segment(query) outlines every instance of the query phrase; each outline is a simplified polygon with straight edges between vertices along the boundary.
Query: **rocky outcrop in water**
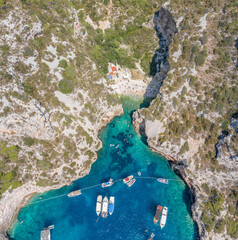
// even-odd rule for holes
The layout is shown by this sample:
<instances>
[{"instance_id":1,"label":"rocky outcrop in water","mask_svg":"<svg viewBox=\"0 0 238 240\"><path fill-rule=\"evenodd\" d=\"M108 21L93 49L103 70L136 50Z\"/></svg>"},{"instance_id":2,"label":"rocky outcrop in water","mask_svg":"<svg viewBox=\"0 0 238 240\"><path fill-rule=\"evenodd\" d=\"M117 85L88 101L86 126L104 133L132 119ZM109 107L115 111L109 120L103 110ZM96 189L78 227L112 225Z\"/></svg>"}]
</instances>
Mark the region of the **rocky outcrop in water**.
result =
<instances>
[{"instance_id":1,"label":"rocky outcrop in water","mask_svg":"<svg viewBox=\"0 0 238 240\"><path fill-rule=\"evenodd\" d=\"M107 110L101 120L100 127L99 125L98 131L99 131L109 123L111 122L114 117L123 115L123 109L121 105L118 105L118 106Z\"/></svg>"}]
</instances>

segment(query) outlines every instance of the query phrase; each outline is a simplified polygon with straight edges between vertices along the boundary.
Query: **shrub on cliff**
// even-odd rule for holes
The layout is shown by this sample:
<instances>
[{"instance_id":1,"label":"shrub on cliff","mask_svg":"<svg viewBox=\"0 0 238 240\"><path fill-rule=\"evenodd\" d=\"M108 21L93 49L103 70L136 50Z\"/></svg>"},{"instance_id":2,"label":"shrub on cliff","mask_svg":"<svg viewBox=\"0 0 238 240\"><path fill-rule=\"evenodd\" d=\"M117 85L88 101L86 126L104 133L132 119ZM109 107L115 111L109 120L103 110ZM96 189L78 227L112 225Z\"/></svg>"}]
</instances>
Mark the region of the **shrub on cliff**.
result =
<instances>
[{"instance_id":1,"label":"shrub on cliff","mask_svg":"<svg viewBox=\"0 0 238 240\"><path fill-rule=\"evenodd\" d=\"M35 142L36 141L32 138L28 136L24 137L23 136L23 140L24 144L28 146L29 147L31 147Z\"/></svg>"},{"instance_id":2,"label":"shrub on cliff","mask_svg":"<svg viewBox=\"0 0 238 240\"><path fill-rule=\"evenodd\" d=\"M187 141L186 141L182 147L181 148L179 154L182 154L188 151L189 151L189 145Z\"/></svg>"},{"instance_id":3,"label":"shrub on cliff","mask_svg":"<svg viewBox=\"0 0 238 240\"><path fill-rule=\"evenodd\" d=\"M65 79L64 79L60 81L59 85L59 89L62 93L67 94L72 93L73 89L74 89L74 85L73 81Z\"/></svg>"},{"instance_id":4,"label":"shrub on cliff","mask_svg":"<svg viewBox=\"0 0 238 240\"><path fill-rule=\"evenodd\" d=\"M18 154L19 150L17 146L13 145L14 146L5 147L0 151L0 155L1 155L6 159L11 161L15 161L15 163L18 159Z\"/></svg>"},{"instance_id":5,"label":"shrub on cliff","mask_svg":"<svg viewBox=\"0 0 238 240\"><path fill-rule=\"evenodd\" d=\"M216 222L216 218L212 215L211 215L206 212L205 212L202 218L202 221L205 225L207 231L210 232L214 227Z\"/></svg>"},{"instance_id":6,"label":"shrub on cliff","mask_svg":"<svg viewBox=\"0 0 238 240\"><path fill-rule=\"evenodd\" d=\"M67 65L67 61L64 59L63 59L59 61L58 67L60 67L66 69Z\"/></svg>"},{"instance_id":7,"label":"shrub on cliff","mask_svg":"<svg viewBox=\"0 0 238 240\"><path fill-rule=\"evenodd\" d=\"M207 50L205 49L199 53L195 58L195 60L194 60L196 65L198 66L202 66L205 62L207 55Z\"/></svg>"},{"instance_id":8,"label":"shrub on cliff","mask_svg":"<svg viewBox=\"0 0 238 240\"><path fill-rule=\"evenodd\" d=\"M215 233L222 233L223 232L225 227L225 223L224 219L219 219L216 225L215 226L215 230L214 228Z\"/></svg>"},{"instance_id":9,"label":"shrub on cliff","mask_svg":"<svg viewBox=\"0 0 238 240\"><path fill-rule=\"evenodd\" d=\"M228 219L227 224L227 231L230 236L235 239L237 239L238 237L238 222L236 220Z\"/></svg>"}]
</instances>

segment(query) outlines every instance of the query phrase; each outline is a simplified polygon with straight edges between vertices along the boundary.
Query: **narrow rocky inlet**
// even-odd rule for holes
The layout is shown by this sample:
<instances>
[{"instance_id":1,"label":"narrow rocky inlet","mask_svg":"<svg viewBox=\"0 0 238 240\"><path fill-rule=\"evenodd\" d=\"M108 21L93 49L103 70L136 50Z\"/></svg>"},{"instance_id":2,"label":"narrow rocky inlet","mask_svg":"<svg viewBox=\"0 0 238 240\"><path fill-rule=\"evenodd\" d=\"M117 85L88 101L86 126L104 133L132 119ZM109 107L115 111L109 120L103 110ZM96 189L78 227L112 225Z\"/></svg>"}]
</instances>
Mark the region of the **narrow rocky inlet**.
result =
<instances>
[{"instance_id":1,"label":"narrow rocky inlet","mask_svg":"<svg viewBox=\"0 0 238 240\"><path fill-rule=\"evenodd\" d=\"M134 1L108 0L68 1L56 0L0 0L0 193L0 240L39 239L41 230L54 223L55 229L51 231L52 239L86 239L124 239L143 240L155 235L154 239L169 240L173 239L193 240L198 237L203 240L232 240L238 238L237 211L238 193L237 189L238 169L238 121L237 46L236 1L192 1L172 0L164 2L153 0ZM113 195L116 200L114 215L107 218L95 219L95 200L99 194L109 199ZM153 224L154 211L158 205L168 208L167 224L162 230ZM133 186L127 188L122 179L132 174L136 178ZM82 194L77 198L68 198L67 193L82 188ZM104 189L99 186L111 178L115 180L114 186ZM158 182L157 178L164 178L170 181L168 185Z\"/></svg>"}]
</instances>

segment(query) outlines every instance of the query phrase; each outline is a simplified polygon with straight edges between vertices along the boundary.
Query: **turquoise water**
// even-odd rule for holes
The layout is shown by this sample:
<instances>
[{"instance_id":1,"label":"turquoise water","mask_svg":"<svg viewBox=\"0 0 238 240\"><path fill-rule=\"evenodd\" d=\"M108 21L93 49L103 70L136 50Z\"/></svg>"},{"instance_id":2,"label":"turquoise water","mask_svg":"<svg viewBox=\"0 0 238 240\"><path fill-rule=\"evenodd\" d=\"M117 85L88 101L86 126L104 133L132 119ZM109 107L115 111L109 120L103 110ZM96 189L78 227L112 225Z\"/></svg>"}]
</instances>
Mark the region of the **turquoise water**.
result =
<instances>
[{"instance_id":1,"label":"turquoise water","mask_svg":"<svg viewBox=\"0 0 238 240\"><path fill-rule=\"evenodd\" d=\"M190 215L190 198L188 189L184 182L170 169L168 162L164 158L153 152L144 144L139 135L136 134L131 123L131 111L138 108L141 101L124 98L123 102L125 114L121 117L117 117L104 129L100 133L100 138L103 143L103 148L99 151L97 161L93 164L90 172L87 176L74 182L72 186L40 194L35 195L31 201L31 203L68 193L73 190L85 188L106 181L111 177L115 180L124 178L129 175L137 176L138 170L142 173L141 177L161 177L176 180L170 181L168 185L157 182L155 179L145 178L137 179L134 185L130 188L125 185L122 181L115 183L111 188L101 188L100 186L82 191L82 195L72 198L65 196L29 205L23 208L20 212L15 222L9 232L9 236L11 240L40 240L40 230L54 223L55 227L51 232L51 240L76 240L87 239L110 240L122 239L135 240L144 240L148 238L153 231L155 234L155 240L170 240L175 239L180 240L192 240L197 238L197 228ZM109 197L115 195L115 209L113 215L109 215L106 219L98 218L95 211L96 207L96 199L99 194ZM157 204L168 207L168 213L166 225L162 230L153 223L153 219ZM109 145L111 144L119 144L118 148Z\"/></svg>"}]
</instances>

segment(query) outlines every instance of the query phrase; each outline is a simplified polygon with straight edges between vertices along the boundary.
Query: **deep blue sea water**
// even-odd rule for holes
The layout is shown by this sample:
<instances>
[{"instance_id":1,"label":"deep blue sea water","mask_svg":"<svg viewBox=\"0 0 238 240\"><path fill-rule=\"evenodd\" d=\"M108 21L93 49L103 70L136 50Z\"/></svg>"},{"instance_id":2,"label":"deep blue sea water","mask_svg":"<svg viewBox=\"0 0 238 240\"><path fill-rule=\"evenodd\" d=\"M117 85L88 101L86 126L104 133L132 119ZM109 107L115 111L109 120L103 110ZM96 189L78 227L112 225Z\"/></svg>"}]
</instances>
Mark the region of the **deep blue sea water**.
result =
<instances>
[{"instance_id":1,"label":"deep blue sea water","mask_svg":"<svg viewBox=\"0 0 238 240\"><path fill-rule=\"evenodd\" d=\"M146 240L153 231L155 234L155 240L194 240L197 236L197 228L191 217L190 206L190 198L188 188L184 182L172 171L166 159L151 151L135 132L131 123L131 111L139 108L141 100L128 98L124 98L123 102L125 114L121 117L117 117L105 128L100 133L100 138L103 143L103 148L99 151L97 160L92 166L90 173L85 177L74 182L72 186L66 187L41 194L35 195L30 202L31 203L46 199L56 196L69 193L71 191L87 187L107 181L110 177L115 180L124 178L129 175L137 176L138 170L142 173L141 177L161 177L176 180L170 181L168 185L157 182L155 179L137 179L134 185L130 188L121 181L115 183L111 188L101 188L100 186L82 191L82 195L72 198L65 196L25 206L20 212L16 220L8 233L11 240L40 240L40 230L54 223L55 227L51 232L51 240L82 240L80 239L114 240L120 239L127 240ZM96 199L98 194L109 197L115 195L115 209L113 215L109 216L105 219L96 217ZM168 207L168 213L166 225L162 230L153 223L153 219L157 204ZM118 148L109 145L111 144L119 144Z\"/></svg>"}]
</instances>

